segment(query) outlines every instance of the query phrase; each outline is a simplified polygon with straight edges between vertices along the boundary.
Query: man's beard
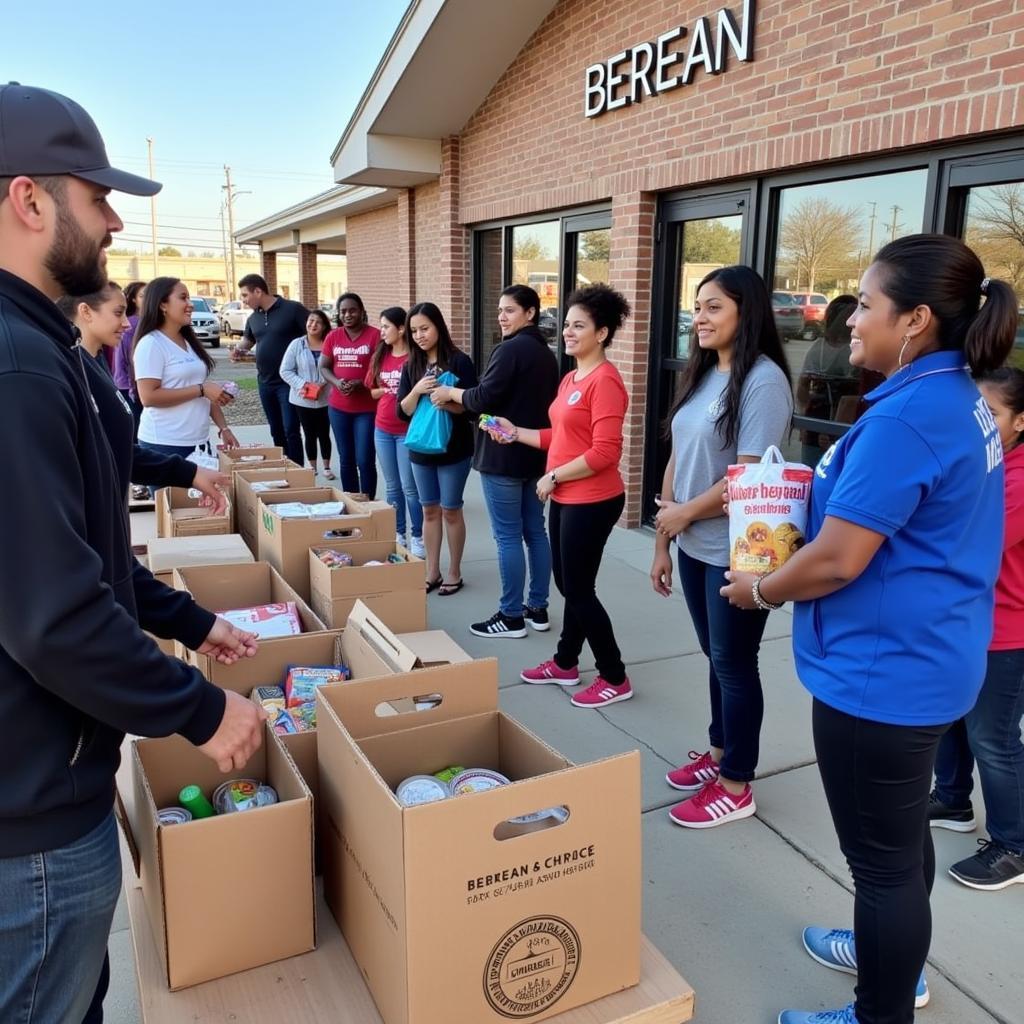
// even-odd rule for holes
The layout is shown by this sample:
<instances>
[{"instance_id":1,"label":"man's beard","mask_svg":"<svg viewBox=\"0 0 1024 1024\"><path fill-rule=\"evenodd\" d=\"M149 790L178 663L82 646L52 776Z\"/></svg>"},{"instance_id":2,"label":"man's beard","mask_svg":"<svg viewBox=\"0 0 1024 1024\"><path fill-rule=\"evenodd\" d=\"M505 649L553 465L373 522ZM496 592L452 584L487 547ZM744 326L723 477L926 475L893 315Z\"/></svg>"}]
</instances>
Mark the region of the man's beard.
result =
<instances>
[{"instance_id":1,"label":"man's beard","mask_svg":"<svg viewBox=\"0 0 1024 1024\"><path fill-rule=\"evenodd\" d=\"M55 238L43 262L46 268L60 287L63 294L78 297L92 294L103 289L107 282L107 274L100 261L100 255L103 249L110 241L109 235L100 243L93 242L82 230L74 218L64 197L54 194L54 199L57 215Z\"/></svg>"}]
</instances>

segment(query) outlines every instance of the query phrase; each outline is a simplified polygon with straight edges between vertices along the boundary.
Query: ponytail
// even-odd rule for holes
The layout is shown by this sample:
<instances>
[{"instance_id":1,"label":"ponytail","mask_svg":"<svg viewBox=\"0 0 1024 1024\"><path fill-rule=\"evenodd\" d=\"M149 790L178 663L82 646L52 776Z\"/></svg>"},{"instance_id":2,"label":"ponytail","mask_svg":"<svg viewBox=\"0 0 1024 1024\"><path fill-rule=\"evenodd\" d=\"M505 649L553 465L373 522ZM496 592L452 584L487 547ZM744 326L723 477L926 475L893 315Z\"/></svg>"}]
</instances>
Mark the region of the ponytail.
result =
<instances>
[{"instance_id":1,"label":"ponytail","mask_svg":"<svg viewBox=\"0 0 1024 1024\"><path fill-rule=\"evenodd\" d=\"M964 344L965 352L973 375L977 378L990 373L1003 365L1013 348L1018 324L1018 305L1015 291L1007 282L992 279L985 282L985 300L967 329Z\"/></svg>"}]
</instances>

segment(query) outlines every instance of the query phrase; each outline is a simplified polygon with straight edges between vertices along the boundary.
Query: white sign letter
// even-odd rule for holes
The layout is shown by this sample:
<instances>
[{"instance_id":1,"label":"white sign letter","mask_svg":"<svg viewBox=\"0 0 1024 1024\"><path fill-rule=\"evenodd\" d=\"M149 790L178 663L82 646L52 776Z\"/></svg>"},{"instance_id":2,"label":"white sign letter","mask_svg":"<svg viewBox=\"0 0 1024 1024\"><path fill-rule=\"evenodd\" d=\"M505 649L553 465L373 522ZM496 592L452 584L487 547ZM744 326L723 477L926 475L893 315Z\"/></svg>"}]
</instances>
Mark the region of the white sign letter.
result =
<instances>
[{"instance_id":1,"label":"white sign letter","mask_svg":"<svg viewBox=\"0 0 1024 1024\"><path fill-rule=\"evenodd\" d=\"M679 85L690 84L696 65L703 64L706 72L710 74L714 72L710 34L710 23L708 18L702 17L697 19L695 24L688 55L683 70L678 79Z\"/></svg>"},{"instance_id":2,"label":"white sign letter","mask_svg":"<svg viewBox=\"0 0 1024 1024\"><path fill-rule=\"evenodd\" d=\"M605 108L606 95L604 89L605 65L602 63L589 66L585 72L585 117L592 118L602 113Z\"/></svg>"},{"instance_id":3,"label":"white sign letter","mask_svg":"<svg viewBox=\"0 0 1024 1024\"><path fill-rule=\"evenodd\" d=\"M667 32L658 37L656 41L657 59L656 57L655 92L661 93L676 87L678 83L675 78L666 76L667 69L673 64L680 60L679 52L667 50L668 45L677 39L684 37L686 33L686 28L678 27Z\"/></svg>"},{"instance_id":4,"label":"white sign letter","mask_svg":"<svg viewBox=\"0 0 1024 1024\"><path fill-rule=\"evenodd\" d=\"M607 102L606 109L610 111L626 106L631 102L629 94L625 94L620 97L616 98L616 89L626 81L626 73L616 74L616 66L625 62L629 55L629 51L624 51L607 60L607 77L606 82Z\"/></svg>"},{"instance_id":5,"label":"white sign letter","mask_svg":"<svg viewBox=\"0 0 1024 1024\"><path fill-rule=\"evenodd\" d=\"M740 62L749 62L753 60L753 27L755 16L755 0L743 0L743 27L741 36L731 11L725 9L719 10L717 32L717 42L713 73L718 74L726 69L726 52L725 43L727 38L735 56Z\"/></svg>"},{"instance_id":6,"label":"white sign letter","mask_svg":"<svg viewBox=\"0 0 1024 1024\"><path fill-rule=\"evenodd\" d=\"M649 98L655 93L651 80L651 73L654 63L654 49L651 43L644 42L635 47L632 52L632 64L630 76L630 99L634 104L642 99L641 91ZM643 58L643 62L641 66L641 58Z\"/></svg>"}]
</instances>

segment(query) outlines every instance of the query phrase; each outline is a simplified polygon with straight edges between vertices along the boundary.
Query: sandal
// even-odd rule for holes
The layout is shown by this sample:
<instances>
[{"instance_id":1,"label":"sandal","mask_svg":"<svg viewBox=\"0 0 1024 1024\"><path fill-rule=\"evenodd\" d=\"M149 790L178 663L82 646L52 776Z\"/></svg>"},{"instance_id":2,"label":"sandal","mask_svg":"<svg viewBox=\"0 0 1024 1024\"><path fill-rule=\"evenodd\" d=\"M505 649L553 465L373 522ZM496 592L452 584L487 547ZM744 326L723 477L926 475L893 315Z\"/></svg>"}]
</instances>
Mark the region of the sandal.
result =
<instances>
[{"instance_id":1,"label":"sandal","mask_svg":"<svg viewBox=\"0 0 1024 1024\"><path fill-rule=\"evenodd\" d=\"M335 473L329 468L324 468L323 473L323 477L328 480L332 480L336 479Z\"/></svg>"},{"instance_id":2,"label":"sandal","mask_svg":"<svg viewBox=\"0 0 1024 1024\"><path fill-rule=\"evenodd\" d=\"M431 581L430 580L426 581L426 593L429 594L443 586L443 577L439 577L435 580Z\"/></svg>"},{"instance_id":3,"label":"sandal","mask_svg":"<svg viewBox=\"0 0 1024 1024\"><path fill-rule=\"evenodd\" d=\"M464 581L461 577L456 583L449 583L445 582L440 585L439 592L439 596L450 596L455 594L464 588Z\"/></svg>"}]
</instances>

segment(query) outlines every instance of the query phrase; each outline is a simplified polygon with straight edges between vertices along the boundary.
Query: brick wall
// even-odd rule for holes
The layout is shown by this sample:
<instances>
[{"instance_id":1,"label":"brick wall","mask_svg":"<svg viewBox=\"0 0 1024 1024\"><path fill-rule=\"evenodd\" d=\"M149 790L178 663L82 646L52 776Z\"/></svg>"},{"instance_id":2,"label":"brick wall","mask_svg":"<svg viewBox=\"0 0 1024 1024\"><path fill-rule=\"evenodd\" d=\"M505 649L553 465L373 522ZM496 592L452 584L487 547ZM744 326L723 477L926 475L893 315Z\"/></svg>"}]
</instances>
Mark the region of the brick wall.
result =
<instances>
[{"instance_id":1,"label":"brick wall","mask_svg":"<svg viewBox=\"0 0 1024 1024\"><path fill-rule=\"evenodd\" d=\"M260 258L260 273L268 285L269 293L274 294L278 292L277 273L277 256L276 252L264 252L261 245Z\"/></svg>"},{"instance_id":2,"label":"brick wall","mask_svg":"<svg viewBox=\"0 0 1024 1024\"><path fill-rule=\"evenodd\" d=\"M439 216L440 185L436 182L415 188L415 219L416 245L414 254L415 272L415 291L411 301L436 301L440 306L440 277L439 254L441 231Z\"/></svg>"},{"instance_id":3,"label":"brick wall","mask_svg":"<svg viewBox=\"0 0 1024 1024\"><path fill-rule=\"evenodd\" d=\"M397 258L398 208L394 205L346 218L346 247L348 255L348 287L362 298L371 324L377 324L381 310L395 304L404 295L401 274Z\"/></svg>"},{"instance_id":4,"label":"brick wall","mask_svg":"<svg viewBox=\"0 0 1024 1024\"><path fill-rule=\"evenodd\" d=\"M307 243L300 243L298 247L299 299L307 309L315 309L319 303L319 291L317 267L317 245Z\"/></svg>"}]
</instances>

